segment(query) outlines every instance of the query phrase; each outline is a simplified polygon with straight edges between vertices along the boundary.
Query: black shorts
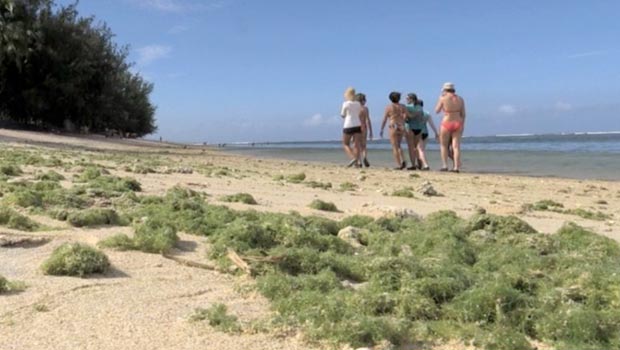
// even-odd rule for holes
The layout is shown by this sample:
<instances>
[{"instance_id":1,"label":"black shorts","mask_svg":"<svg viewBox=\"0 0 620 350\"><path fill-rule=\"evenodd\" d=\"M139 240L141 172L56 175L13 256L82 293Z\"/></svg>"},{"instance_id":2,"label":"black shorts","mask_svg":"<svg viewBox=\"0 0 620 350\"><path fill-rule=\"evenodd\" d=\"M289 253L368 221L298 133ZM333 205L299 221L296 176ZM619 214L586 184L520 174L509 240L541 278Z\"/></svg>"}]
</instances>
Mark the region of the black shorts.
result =
<instances>
[{"instance_id":1,"label":"black shorts","mask_svg":"<svg viewBox=\"0 0 620 350\"><path fill-rule=\"evenodd\" d=\"M349 135L357 134L361 134L362 130L360 126L358 126L356 127L344 128L343 131L344 134Z\"/></svg>"},{"instance_id":2,"label":"black shorts","mask_svg":"<svg viewBox=\"0 0 620 350\"><path fill-rule=\"evenodd\" d=\"M422 133L422 140L426 140L428 138L429 134L427 133Z\"/></svg>"},{"instance_id":3,"label":"black shorts","mask_svg":"<svg viewBox=\"0 0 620 350\"><path fill-rule=\"evenodd\" d=\"M410 130L414 133L413 134L417 136L418 134L419 136L422 131L422 129L412 129Z\"/></svg>"}]
</instances>

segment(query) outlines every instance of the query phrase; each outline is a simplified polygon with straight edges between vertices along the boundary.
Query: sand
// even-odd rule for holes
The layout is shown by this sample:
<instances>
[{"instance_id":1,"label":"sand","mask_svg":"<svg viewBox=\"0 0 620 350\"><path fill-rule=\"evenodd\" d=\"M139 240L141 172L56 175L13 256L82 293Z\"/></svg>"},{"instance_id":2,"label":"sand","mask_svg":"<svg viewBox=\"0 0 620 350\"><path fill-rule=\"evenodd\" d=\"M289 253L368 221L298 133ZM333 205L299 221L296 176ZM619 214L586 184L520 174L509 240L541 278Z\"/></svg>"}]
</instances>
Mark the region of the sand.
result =
<instances>
[{"instance_id":1,"label":"sand","mask_svg":"<svg viewBox=\"0 0 620 350\"><path fill-rule=\"evenodd\" d=\"M423 216L439 210L451 210L466 218L483 208L489 213L519 216L541 232L552 233L569 220L598 233L620 241L620 182L578 180L464 173L414 172L420 177L411 177L412 172L373 168L361 170L326 164L257 159L227 154L207 147L188 147L151 141L108 139L97 136L67 136L0 129L0 152L9 147L24 147L28 149L80 151L85 159L94 154L118 152L139 158L141 153L159 156L183 167L209 165L221 169L227 166L230 176L208 176L196 171L190 174L132 174L117 168L112 174L135 177L141 182L144 194L162 194L172 186L181 185L207 194L210 202L225 204L235 209L251 209L273 212L297 211L303 215L321 215L337 220L356 213L378 217L388 213L408 210ZM0 227L0 241L24 236L47 237L45 241L0 248L0 274L11 280L24 281L28 287L22 292L0 296L0 349L318 349L322 346L306 344L302 335L294 330L248 331L235 335L218 332L205 323L192 323L187 320L196 308L206 308L215 303L224 303L245 325L270 319L269 302L252 290L253 279L183 265L160 255L106 250L114 269L105 275L87 279L44 276L38 268L56 246L68 241L78 241L95 244L102 238L118 233L129 233L131 228L78 229L59 222L52 223L61 229L48 232L26 233ZM521 206L544 199L557 201L569 209L580 208L612 215L611 219L603 221L588 220L577 216L543 211L523 211ZM203 264L210 264L205 254L208 247L204 238L181 233L181 242L172 255ZM304 172L307 181L331 182L334 188L325 190L274 180L277 175L288 175ZM258 202L255 206L219 202L221 196L240 192L251 193ZM335 203L341 212L327 213L308 208L308 204L316 198ZM393 190L412 186L415 198L390 197ZM416 190L427 182L441 195L429 197ZM355 191L339 191L339 185L346 182L358 184ZM459 344L439 345L435 349L448 348L467 348ZM28 178L37 169L29 166L24 177ZM53 220L43 217L33 217L37 221L48 223Z\"/></svg>"}]
</instances>

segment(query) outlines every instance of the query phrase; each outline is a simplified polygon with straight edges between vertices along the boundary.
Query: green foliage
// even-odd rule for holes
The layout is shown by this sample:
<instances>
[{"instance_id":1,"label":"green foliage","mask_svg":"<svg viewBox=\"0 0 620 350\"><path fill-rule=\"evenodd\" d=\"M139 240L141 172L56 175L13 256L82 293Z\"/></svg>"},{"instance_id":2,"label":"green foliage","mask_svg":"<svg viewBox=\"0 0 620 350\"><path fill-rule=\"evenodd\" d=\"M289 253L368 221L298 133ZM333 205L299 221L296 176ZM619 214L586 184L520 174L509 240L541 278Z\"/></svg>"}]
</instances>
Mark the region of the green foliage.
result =
<instances>
[{"instance_id":1,"label":"green foliage","mask_svg":"<svg viewBox=\"0 0 620 350\"><path fill-rule=\"evenodd\" d=\"M66 178L62 175L52 170L49 171L44 173L40 173L35 176L36 181L37 180L46 181L52 181L57 182L65 179Z\"/></svg>"},{"instance_id":2,"label":"green foliage","mask_svg":"<svg viewBox=\"0 0 620 350\"><path fill-rule=\"evenodd\" d=\"M566 214L574 215L587 219L601 221L607 220L612 218L612 216L599 211L594 212L580 208L575 208L577 209L568 209L563 212Z\"/></svg>"},{"instance_id":3,"label":"green foliage","mask_svg":"<svg viewBox=\"0 0 620 350\"><path fill-rule=\"evenodd\" d=\"M564 208L563 204L556 202L552 200L541 200L533 204L532 209L533 210L547 210L550 208Z\"/></svg>"},{"instance_id":4,"label":"green foliage","mask_svg":"<svg viewBox=\"0 0 620 350\"><path fill-rule=\"evenodd\" d=\"M14 281L10 281L1 275L0 276L0 294L7 293L18 292L23 290L27 287L26 286L23 282Z\"/></svg>"},{"instance_id":5,"label":"green foliage","mask_svg":"<svg viewBox=\"0 0 620 350\"><path fill-rule=\"evenodd\" d=\"M148 218L145 222L141 223L136 226L133 241L133 246L138 250L150 253L164 253L171 249L175 245L178 240L175 227L158 218Z\"/></svg>"},{"instance_id":6,"label":"green foliage","mask_svg":"<svg viewBox=\"0 0 620 350\"><path fill-rule=\"evenodd\" d=\"M156 129L153 118L155 109L148 99L153 87L137 74L132 73L127 59L129 50L125 47L120 48L112 42L113 34L105 24L97 24L93 17L81 18L77 11L77 4L57 5L53 0L27 1L3 0L0 6L0 24L3 34L0 39L0 114L8 117L17 122L45 128L63 128L66 120L71 122L76 130L83 127L95 132L102 132L110 129L132 133L140 136L151 133ZM12 5L6 8L7 2Z\"/></svg>"},{"instance_id":7,"label":"green foliage","mask_svg":"<svg viewBox=\"0 0 620 350\"><path fill-rule=\"evenodd\" d=\"M21 169L17 166L12 164L0 164L0 174L8 176L18 176L22 174L22 173Z\"/></svg>"},{"instance_id":8,"label":"green foliage","mask_svg":"<svg viewBox=\"0 0 620 350\"><path fill-rule=\"evenodd\" d=\"M86 245L78 243L65 243L55 249L50 257L42 264L42 269L45 274L52 275L57 275L76 276L83 277L90 274L97 273L105 273L108 269L110 265L109 261L106 255L96 249Z\"/></svg>"},{"instance_id":9,"label":"green foliage","mask_svg":"<svg viewBox=\"0 0 620 350\"><path fill-rule=\"evenodd\" d=\"M369 216L359 215L354 215L345 218L341 220L340 225L342 227L352 226L355 227L359 228L363 228L375 221L373 220L375 219Z\"/></svg>"},{"instance_id":10,"label":"green foliage","mask_svg":"<svg viewBox=\"0 0 620 350\"><path fill-rule=\"evenodd\" d=\"M142 164L138 164L132 167L125 167L125 171L132 172L138 174L145 174L156 173L156 171L152 168L148 166Z\"/></svg>"},{"instance_id":11,"label":"green foliage","mask_svg":"<svg viewBox=\"0 0 620 350\"><path fill-rule=\"evenodd\" d=\"M337 212L339 211L337 207L334 203L323 201L319 199L317 199L312 201L309 205L309 207L316 210L333 212Z\"/></svg>"},{"instance_id":12,"label":"green foliage","mask_svg":"<svg viewBox=\"0 0 620 350\"><path fill-rule=\"evenodd\" d=\"M307 181L309 182L305 182L305 184L307 187L314 188L318 188L326 190L332 188L332 186L331 182L323 183L324 182L311 181Z\"/></svg>"},{"instance_id":13,"label":"green foliage","mask_svg":"<svg viewBox=\"0 0 620 350\"><path fill-rule=\"evenodd\" d=\"M140 250L136 246L134 240L124 234L118 234L109 237L100 241L97 245L102 248L110 248L122 251L131 250Z\"/></svg>"},{"instance_id":14,"label":"green foliage","mask_svg":"<svg viewBox=\"0 0 620 350\"><path fill-rule=\"evenodd\" d=\"M78 178L79 181L83 182L87 182L108 174L107 170L94 166L88 166L81 172Z\"/></svg>"},{"instance_id":15,"label":"green foliage","mask_svg":"<svg viewBox=\"0 0 620 350\"><path fill-rule=\"evenodd\" d=\"M341 191L355 191L358 187L357 185L350 182L343 182L345 183L341 183L339 188L340 188Z\"/></svg>"},{"instance_id":16,"label":"green foliage","mask_svg":"<svg viewBox=\"0 0 620 350\"><path fill-rule=\"evenodd\" d=\"M241 328L237 321L237 317L228 314L226 305L218 303L207 309L197 308L192 316L190 316L190 321L196 322L208 320L209 325L220 331L228 333L237 333L241 331Z\"/></svg>"},{"instance_id":17,"label":"green foliage","mask_svg":"<svg viewBox=\"0 0 620 350\"><path fill-rule=\"evenodd\" d=\"M413 198L415 197L413 192L412 192L411 188L401 188L403 189L398 189L393 191L391 195L392 196L409 198Z\"/></svg>"},{"instance_id":18,"label":"green foliage","mask_svg":"<svg viewBox=\"0 0 620 350\"><path fill-rule=\"evenodd\" d=\"M133 239L124 234L118 234L107 238L99 242L98 245L103 248L110 248L123 251L128 250L137 250L149 253L165 253L175 246L178 238L174 227L159 219L153 219L149 218L144 222L137 224L135 228L135 233Z\"/></svg>"},{"instance_id":19,"label":"green foliage","mask_svg":"<svg viewBox=\"0 0 620 350\"><path fill-rule=\"evenodd\" d=\"M13 192L4 197L3 200L6 204L19 206L24 208L39 207L43 207L43 201L42 196L39 192L24 188Z\"/></svg>"},{"instance_id":20,"label":"green foliage","mask_svg":"<svg viewBox=\"0 0 620 350\"><path fill-rule=\"evenodd\" d=\"M542 200L533 204L525 204L522 209L527 210L549 211L565 214L574 215L581 217L585 219L601 221L607 220L612 218L612 216L597 210L596 212L580 208L568 209L564 209L564 206L560 203L555 202L551 200Z\"/></svg>"},{"instance_id":21,"label":"green foliage","mask_svg":"<svg viewBox=\"0 0 620 350\"><path fill-rule=\"evenodd\" d=\"M338 227L353 225L367 229L364 255L356 255L350 247L338 244L328 223L315 231L307 220L297 215L247 214L237 213L237 218L211 235L213 259L223 257L227 246L242 255L264 255L277 257L274 263L252 263L259 290L272 301L280 321L301 327L311 339L328 339L337 343L343 342L358 346L367 346L385 339L395 344L410 341L413 334L471 340L488 349L532 349L527 338L575 347L597 345L600 349L620 340L620 335L608 331L617 328L618 317L608 310L620 308L620 248L615 241L593 234L575 225L567 225L555 235L539 234L519 218L479 214L464 222L452 212L446 211L429 215L426 219L398 217L373 220L367 217L351 217L337 223ZM577 318L578 313L579 309L589 310L583 318ZM568 325L573 328L565 329L559 325Z\"/></svg>"},{"instance_id":22,"label":"green foliage","mask_svg":"<svg viewBox=\"0 0 620 350\"><path fill-rule=\"evenodd\" d=\"M111 226L116 226L118 225L122 226L127 225L127 222L118 215L115 210L104 208L95 208L69 213L66 219L72 226L79 227L92 227L108 225Z\"/></svg>"},{"instance_id":23,"label":"green foliage","mask_svg":"<svg viewBox=\"0 0 620 350\"><path fill-rule=\"evenodd\" d=\"M0 294L7 292L10 290L9 287L9 281L4 277L0 275Z\"/></svg>"},{"instance_id":24,"label":"green foliage","mask_svg":"<svg viewBox=\"0 0 620 350\"><path fill-rule=\"evenodd\" d=\"M10 208L2 206L0 206L0 225L4 225L10 228L19 230L24 231L35 231L40 229L40 225L27 217L22 215Z\"/></svg>"},{"instance_id":25,"label":"green foliage","mask_svg":"<svg viewBox=\"0 0 620 350\"><path fill-rule=\"evenodd\" d=\"M299 173L297 174L293 174L286 176L285 180L290 183L295 183L295 184L303 182L306 178L306 174L304 173Z\"/></svg>"},{"instance_id":26,"label":"green foliage","mask_svg":"<svg viewBox=\"0 0 620 350\"><path fill-rule=\"evenodd\" d=\"M256 205L257 203L256 201L251 194L245 193L237 193L237 194L225 196L224 196L220 199L225 202L237 202L252 205Z\"/></svg>"},{"instance_id":27,"label":"green foliage","mask_svg":"<svg viewBox=\"0 0 620 350\"><path fill-rule=\"evenodd\" d=\"M81 190L93 197L111 198L120 196L124 193L132 191L137 192L141 191L141 184L135 179L128 177L123 178L105 174L107 171L94 167L87 167L81 174L78 181L85 182L83 185L77 186L77 190Z\"/></svg>"}]
</instances>

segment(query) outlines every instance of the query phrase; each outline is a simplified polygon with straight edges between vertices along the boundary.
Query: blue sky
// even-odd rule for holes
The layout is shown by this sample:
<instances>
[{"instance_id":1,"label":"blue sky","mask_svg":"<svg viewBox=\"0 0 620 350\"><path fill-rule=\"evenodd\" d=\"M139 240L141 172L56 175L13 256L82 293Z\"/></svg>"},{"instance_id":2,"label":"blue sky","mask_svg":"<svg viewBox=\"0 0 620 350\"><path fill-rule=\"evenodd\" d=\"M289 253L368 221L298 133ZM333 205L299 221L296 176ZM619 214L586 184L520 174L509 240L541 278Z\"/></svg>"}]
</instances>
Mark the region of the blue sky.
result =
<instances>
[{"instance_id":1,"label":"blue sky","mask_svg":"<svg viewBox=\"0 0 620 350\"><path fill-rule=\"evenodd\" d=\"M443 81L453 81L468 105L467 135L620 130L620 0L587 1L438 1L243 0L80 0L78 8L83 17L93 15L110 26L119 44L129 45L134 68L155 85L152 101L157 107L158 137L173 141L203 142L320 140L340 138L342 123L338 115L344 89L350 85L367 94L374 127L378 130L389 91L416 92L425 102L425 108L432 109Z\"/></svg>"}]
</instances>

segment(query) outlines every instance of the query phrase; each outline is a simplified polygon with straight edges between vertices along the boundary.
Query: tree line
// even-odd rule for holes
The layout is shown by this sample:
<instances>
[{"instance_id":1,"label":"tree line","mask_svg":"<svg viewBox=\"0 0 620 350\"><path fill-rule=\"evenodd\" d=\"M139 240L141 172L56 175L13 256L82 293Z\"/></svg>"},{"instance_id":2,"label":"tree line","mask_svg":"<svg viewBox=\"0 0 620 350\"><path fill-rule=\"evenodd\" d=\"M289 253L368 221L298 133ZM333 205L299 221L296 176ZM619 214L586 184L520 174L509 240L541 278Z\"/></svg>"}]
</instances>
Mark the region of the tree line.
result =
<instances>
[{"instance_id":1,"label":"tree line","mask_svg":"<svg viewBox=\"0 0 620 350\"><path fill-rule=\"evenodd\" d=\"M90 132L105 132L111 130L141 136L152 133L157 129L154 118L155 108L148 98L154 87L138 74L131 71L131 65L128 61L128 48L119 46L113 42L114 35L105 23L96 23L93 17L80 17L77 10L77 3L66 6L55 5L54 0L0 0L0 118L45 129L63 129L86 130Z\"/></svg>"}]
</instances>

